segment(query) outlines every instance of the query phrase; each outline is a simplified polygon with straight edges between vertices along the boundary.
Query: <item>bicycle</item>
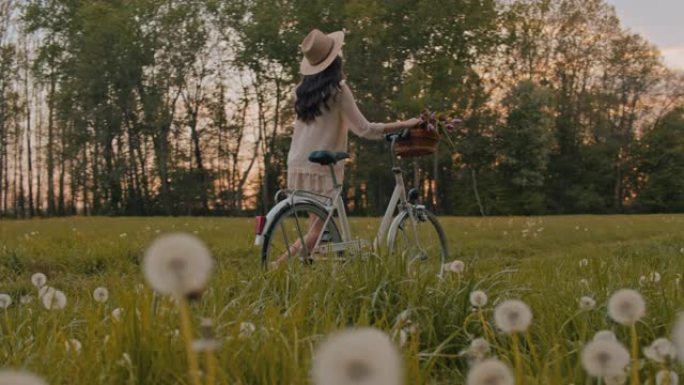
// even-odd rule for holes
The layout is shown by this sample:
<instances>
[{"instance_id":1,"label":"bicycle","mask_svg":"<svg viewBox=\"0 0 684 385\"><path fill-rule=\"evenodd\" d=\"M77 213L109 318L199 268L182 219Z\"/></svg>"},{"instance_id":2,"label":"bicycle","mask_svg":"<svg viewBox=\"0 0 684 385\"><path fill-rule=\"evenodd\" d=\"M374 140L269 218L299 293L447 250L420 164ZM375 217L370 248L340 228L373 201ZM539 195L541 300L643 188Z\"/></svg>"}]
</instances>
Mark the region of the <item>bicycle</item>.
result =
<instances>
[{"instance_id":1,"label":"bicycle","mask_svg":"<svg viewBox=\"0 0 684 385\"><path fill-rule=\"evenodd\" d=\"M398 165L394 150L395 143L408 135L408 130L385 135L386 139L391 142L390 149L392 156L392 171L395 177L395 187L372 245L367 239L352 239L348 219L342 197L342 185L336 180L333 165L350 157L346 152L315 151L310 154L309 161L329 167L333 178L334 192L331 197L325 196L304 190L281 190L276 193L276 205L264 216L258 216L256 222L256 236L255 245L261 246L261 262L265 269L280 256L287 254L288 261L297 255L302 262L309 263L317 260L334 259L345 260L345 254L353 252L358 253L371 247L377 253L381 247L384 240L390 254L401 252L407 259L410 265L419 262L425 265L432 266L440 277L444 271L448 252L445 234L435 215L423 205L418 203L419 192L414 188L406 192L402 170ZM318 232L314 243L309 237ZM311 230L317 226L320 231ZM292 249L296 243L300 246Z\"/></svg>"}]
</instances>

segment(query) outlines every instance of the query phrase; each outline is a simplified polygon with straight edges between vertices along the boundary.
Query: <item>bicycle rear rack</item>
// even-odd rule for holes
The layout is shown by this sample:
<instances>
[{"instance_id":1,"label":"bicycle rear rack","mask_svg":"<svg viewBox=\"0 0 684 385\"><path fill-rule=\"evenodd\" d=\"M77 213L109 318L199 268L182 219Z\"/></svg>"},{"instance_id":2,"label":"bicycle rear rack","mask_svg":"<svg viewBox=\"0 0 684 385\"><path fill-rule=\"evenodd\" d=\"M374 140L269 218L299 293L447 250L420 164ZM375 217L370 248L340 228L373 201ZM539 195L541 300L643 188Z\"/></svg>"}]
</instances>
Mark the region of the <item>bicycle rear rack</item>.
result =
<instances>
[{"instance_id":1,"label":"bicycle rear rack","mask_svg":"<svg viewBox=\"0 0 684 385\"><path fill-rule=\"evenodd\" d=\"M283 199L290 199L293 204L296 198L300 197L305 198L312 198L318 201L322 204L326 206L332 205L332 198L328 196L320 194L305 190L298 190L282 189L277 191L274 198L277 203Z\"/></svg>"}]
</instances>

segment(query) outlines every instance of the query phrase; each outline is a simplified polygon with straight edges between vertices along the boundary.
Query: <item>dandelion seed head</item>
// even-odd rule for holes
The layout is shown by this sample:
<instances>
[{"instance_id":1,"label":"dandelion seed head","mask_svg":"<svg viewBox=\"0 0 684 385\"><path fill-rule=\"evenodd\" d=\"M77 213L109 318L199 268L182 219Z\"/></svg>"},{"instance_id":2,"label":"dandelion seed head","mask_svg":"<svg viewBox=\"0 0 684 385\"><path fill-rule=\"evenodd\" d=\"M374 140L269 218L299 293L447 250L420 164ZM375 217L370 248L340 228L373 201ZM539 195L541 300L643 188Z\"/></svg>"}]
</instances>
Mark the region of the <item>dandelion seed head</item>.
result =
<instances>
[{"instance_id":1,"label":"dandelion seed head","mask_svg":"<svg viewBox=\"0 0 684 385\"><path fill-rule=\"evenodd\" d=\"M604 377L617 374L622 373L629 362L630 356L627 350L623 345L616 341L600 340L593 340L585 346L581 354L582 365L589 375L596 377Z\"/></svg>"},{"instance_id":2,"label":"dandelion seed head","mask_svg":"<svg viewBox=\"0 0 684 385\"><path fill-rule=\"evenodd\" d=\"M366 385L401 385L402 378L401 358L397 349L385 333L374 328L362 328L358 329L350 329L332 334L318 347L313 357L312 376L314 385L347 385L351 384Z\"/></svg>"},{"instance_id":3,"label":"dandelion seed head","mask_svg":"<svg viewBox=\"0 0 684 385\"><path fill-rule=\"evenodd\" d=\"M602 340L605 341L617 341L617 337L616 337L615 333L609 330L601 330L594 335L593 340L596 341Z\"/></svg>"},{"instance_id":4,"label":"dandelion seed head","mask_svg":"<svg viewBox=\"0 0 684 385\"><path fill-rule=\"evenodd\" d=\"M28 304L32 302L33 298L31 295L24 295L20 297L20 304L24 305Z\"/></svg>"},{"instance_id":5,"label":"dandelion seed head","mask_svg":"<svg viewBox=\"0 0 684 385\"><path fill-rule=\"evenodd\" d=\"M111 314L112 318L117 321L120 321L122 316L123 310L121 307L113 309Z\"/></svg>"},{"instance_id":6,"label":"dandelion seed head","mask_svg":"<svg viewBox=\"0 0 684 385\"><path fill-rule=\"evenodd\" d=\"M459 274L464 272L465 268L465 264L463 261L459 260L455 260L451 262L446 264L445 264L444 268L448 271Z\"/></svg>"},{"instance_id":7,"label":"dandelion seed head","mask_svg":"<svg viewBox=\"0 0 684 385\"><path fill-rule=\"evenodd\" d=\"M661 277L660 273L656 272L651 272L649 275L649 280L654 283L658 283L661 281Z\"/></svg>"},{"instance_id":8,"label":"dandelion seed head","mask_svg":"<svg viewBox=\"0 0 684 385\"><path fill-rule=\"evenodd\" d=\"M161 294L172 295L195 296L202 292L210 276L214 263L209 251L202 241L189 234L176 233L161 236L154 241L145 253L143 264L144 274L151 287Z\"/></svg>"},{"instance_id":9,"label":"dandelion seed head","mask_svg":"<svg viewBox=\"0 0 684 385\"><path fill-rule=\"evenodd\" d=\"M214 339L203 338L196 340L192 341L191 347L193 351L198 352L202 352L213 351L217 350L220 346L220 342Z\"/></svg>"},{"instance_id":10,"label":"dandelion seed head","mask_svg":"<svg viewBox=\"0 0 684 385\"><path fill-rule=\"evenodd\" d=\"M47 290L45 294L41 298L44 307L49 310L57 310L62 309L66 306L67 300L66 295L61 291L50 288L52 290Z\"/></svg>"},{"instance_id":11,"label":"dandelion seed head","mask_svg":"<svg viewBox=\"0 0 684 385\"><path fill-rule=\"evenodd\" d=\"M485 306L487 304L488 298L485 292L480 290L477 290L470 293L470 302L472 306L480 308Z\"/></svg>"},{"instance_id":12,"label":"dandelion seed head","mask_svg":"<svg viewBox=\"0 0 684 385\"><path fill-rule=\"evenodd\" d=\"M66 341L65 342L65 349L68 353L72 352L79 355L82 349L82 345L81 343L78 339L72 338Z\"/></svg>"},{"instance_id":13,"label":"dandelion seed head","mask_svg":"<svg viewBox=\"0 0 684 385\"><path fill-rule=\"evenodd\" d=\"M656 385L678 385L678 381L679 379L677 373L673 371L664 370L660 370L656 375Z\"/></svg>"},{"instance_id":14,"label":"dandelion seed head","mask_svg":"<svg viewBox=\"0 0 684 385\"><path fill-rule=\"evenodd\" d=\"M33 274L31 278L31 281L34 286L39 289L46 285L47 282L47 278L45 274L39 272L34 274Z\"/></svg>"},{"instance_id":15,"label":"dandelion seed head","mask_svg":"<svg viewBox=\"0 0 684 385\"><path fill-rule=\"evenodd\" d=\"M45 381L39 377L31 373L20 371L4 369L0 369L0 385L48 385Z\"/></svg>"},{"instance_id":16,"label":"dandelion seed head","mask_svg":"<svg viewBox=\"0 0 684 385\"><path fill-rule=\"evenodd\" d=\"M500 330L506 333L523 332L530 326L533 316L531 310L527 304L519 300L506 300L496 306L494 313L495 323Z\"/></svg>"},{"instance_id":17,"label":"dandelion seed head","mask_svg":"<svg viewBox=\"0 0 684 385\"><path fill-rule=\"evenodd\" d=\"M649 359L655 362L660 363L665 363L676 358L677 354L677 350L675 346L671 341L666 338L659 338L654 340L651 344L643 349L644 356Z\"/></svg>"},{"instance_id":18,"label":"dandelion seed head","mask_svg":"<svg viewBox=\"0 0 684 385\"><path fill-rule=\"evenodd\" d=\"M8 308L12 304L12 300L11 296L5 293L0 293L0 309L4 309Z\"/></svg>"},{"instance_id":19,"label":"dandelion seed head","mask_svg":"<svg viewBox=\"0 0 684 385\"><path fill-rule=\"evenodd\" d=\"M581 310L589 310L594 309L596 305L596 301L592 298L587 296L584 296L580 298L579 302L579 306Z\"/></svg>"},{"instance_id":20,"label":"dandelion seed head","mask_svg":"<svg viewBox=\"0 0 684 385\"><path fill-rule=\"evenodd\" d=\"M467 350L468 356L477 360L481 360L485 358L489 354L491 347L488 341L483 338L477 338L471 341L470 345Z\"/></svg>"},{"instance_id":21,"label":"dandelion seed head","mask_svg":"<svg viewBox=\"0 0 684 385\"><path fill-rule=\"evenodd\" d=\"M634 324L645 315L646 308L645 301L639 293L630 289L621 289L614 293L611 297L608 304L608 315L616 322L629 326Z\"/></svg>"},{"instance_id":22,"label":"dandelion seed head","mask_svg":"<svg viewBox=\"0 0 684 385\"><path fill-rule=\"evenodd\" d=\"M496 359L487 359L476 364L469 372L467 376L467 385L514 385L514 377L510 368L500 361Z\"/></svg>"},{"instance_id":23,"label":"dandelion seed head","mask_svg":"<svg viewBox=\"0 0 684 385\"><path fill-rule=\"evenodd\" d=\"M103 303L107 302L109 295L108 290L104 287L97 287L93 292L93 297L96 302Z\"/></svg>"},{"instance_id":24,"label":"dandelion seed head","mask_svg":"<svg viewBox=\"0 0 684 385\"><path fill-rule=\"evenodd\" d=\"M579 260L579 267L582 268L588 266L589 262L590 261L586 258Z\"/></svg>"},{"instance_id":25,"label":"dandelion seed head","mask_svg":"<svg viewBox=\"0 0 684 385\"><path fill-rule=\"evenodd\" d=\"M54 292L55 290L55 289L51 287L46 285L41 287L38 292L38 297L41 298L46 294L50 292Z\"/></svg>"},{"instance_id":26,"label":"dandelion seed head","mask_svg":"<svg viewBox=\"0 0 684 385\"><path fill-rule=\"evenodd\" d=\"M256 327L253 323L249 322L242 322L241 321L240 326L239 336L243 338L248 337L256 331Z\"/></svg>"}]
</instances>

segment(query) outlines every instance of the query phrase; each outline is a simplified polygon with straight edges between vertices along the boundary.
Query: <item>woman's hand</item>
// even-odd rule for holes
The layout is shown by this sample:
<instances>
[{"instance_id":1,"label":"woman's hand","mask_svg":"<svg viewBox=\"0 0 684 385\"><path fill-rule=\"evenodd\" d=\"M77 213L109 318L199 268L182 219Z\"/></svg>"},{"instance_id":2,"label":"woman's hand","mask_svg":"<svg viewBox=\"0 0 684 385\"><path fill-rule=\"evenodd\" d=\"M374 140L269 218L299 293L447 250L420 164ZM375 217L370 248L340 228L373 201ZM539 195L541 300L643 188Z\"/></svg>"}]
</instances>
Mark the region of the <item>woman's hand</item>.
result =
<instances>
[{"instance_id":1,"label":"woman's hand","mask_svg":"<svg viewBox=\"0 0 684 385\"><path fill-rule=\"evenodd\" d=\"M385 123L382 133L386 134L407 129L418 125L423 121L418 118L412 118L407 120L394 122L395 123Z\"/></svg>"},{"instance_id":2,"label":"woman's hand","mask_svg":"<svg viewBox=\"0 0 684 385\"><path fill-rule=\"evenodd\" d=\"M404 128L410 128L418 125L423 121L419 118L412 118L407 120L406 120L402 123L404 123Z\"/></svg>"}]
</instances>

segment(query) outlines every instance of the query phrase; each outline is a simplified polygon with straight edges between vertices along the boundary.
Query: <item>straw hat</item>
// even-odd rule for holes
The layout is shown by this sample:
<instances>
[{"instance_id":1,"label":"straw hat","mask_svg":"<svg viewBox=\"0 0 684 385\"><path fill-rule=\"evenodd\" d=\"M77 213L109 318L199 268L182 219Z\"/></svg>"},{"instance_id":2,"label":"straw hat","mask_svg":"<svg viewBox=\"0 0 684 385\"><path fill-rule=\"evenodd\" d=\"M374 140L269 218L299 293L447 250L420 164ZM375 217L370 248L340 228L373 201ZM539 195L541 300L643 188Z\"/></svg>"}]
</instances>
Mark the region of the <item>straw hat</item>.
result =
<instances>
[{"instance_id":1,"label":"straw hat","mask_svg":"<svg viewBox=\"0 0 684 385\"><path fill-rule=\"evenodd\" d=\"M307 35L300 45L301 50L304 56L303 60L300 64L300 73L303 75L313 75L322 71L332 63L340 52L344 39L344 31L339 31L328 34L325 34L318 29L314 29Z\"/></svg>"}]
</instances>

